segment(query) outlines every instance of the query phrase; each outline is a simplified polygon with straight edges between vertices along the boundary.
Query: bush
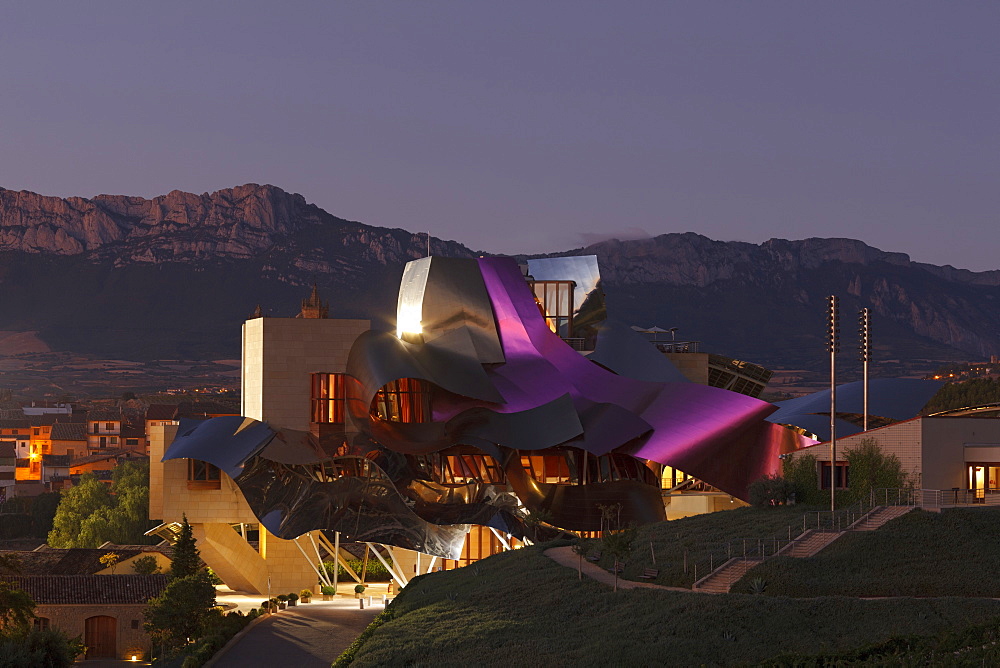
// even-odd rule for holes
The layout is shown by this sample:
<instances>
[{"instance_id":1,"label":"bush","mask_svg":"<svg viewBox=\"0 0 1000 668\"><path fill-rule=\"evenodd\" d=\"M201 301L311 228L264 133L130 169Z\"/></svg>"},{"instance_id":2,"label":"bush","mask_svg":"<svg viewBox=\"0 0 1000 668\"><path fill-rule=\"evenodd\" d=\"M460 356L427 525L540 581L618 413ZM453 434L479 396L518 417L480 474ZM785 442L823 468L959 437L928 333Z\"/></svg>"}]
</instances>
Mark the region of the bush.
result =
<instances>
[{"instance_id":1,"label":"bush","mask_svg":"<svg viewBox=\"0 0 1000 668\"><path fill-rule=\"evenodd\" d=\"M132 563L132 568L135 573L141 575L150 575L159 573L160 569L158 564L156 558L150 555L146 555L135 559Z\"/></svg>"},{"instance_id":2,"label":"bush","mask_svg":"<svg viewBox=\"0 0 1000 668\"><path fill-rule=\"evenodd\" d=\"M371 556L368 562L367 569L365 573L365 581L374 582L384 582L389 581L391 577L383 564L376 557ZM350 577L346 570L341 566L327 560L323 565L327 573L332 574L335 568L338 570L338 578L342 581ZM363 559L353 559L347 561L348 565L356 572L359 577L363 574Z\"/></svg>"},{"instance_id":3,"label":"bush","mask_svg":"<svg viewBox=\"0 0 1000 668\"><path fill-rule=\"evenodd\" d=\"M795 487L779 475L766 475L751 483L749 490L749 502L756 507L770 507L786 505L790 499L795 497Z\"/></svg>"},{"instance_id":4,"label":"bush","mask_svg":"<svg viewBox=\"0 0 1000 668\"><path fill-rule=\"evenodd\" d=\"M0 665L4 668L35 668L41 666L52 668L65 668L73 664L76 657L83 652L84 648L78 637L72 640L59 630L28 630L3 633L0 637Z\"/></svg>"},{"instance_id":5,"label":"bush","mask_svg":"<svg viewBox=\"0 0 1000 668\"><path fill-rule=\"evenodd\" d=\"M845 449L845 455L849 468L849 493L851 502L868 502L874 489L895 489L907 487L909 483L908 476L902 469L900 460L894 454L887 454L882 451L876 439L866 438L860 441L856 447Z\"/></svg>"},{"instance_id":6,"label":"bush","mask_svg":"<svg viewBox=\"0 0 1000 668\"><path fill-rule=\"evenodd\" d=\"M797 454L791 459L785 460L783 464L783 477L792 487L795 493L796 503L814 505L829 504L829 493L820 489L818 481L817 457L811 454Z\"/></svg>"},{"instance_id":7,"label":"bush","mask_svg":"<svg viewBox=\"0 0 1000 668\"><path fill-rule=\"evenodd\" d=\"M331 586L322 586L321 591L322 595L336 595L336 590Z\"/></svg>"}]
</instances>

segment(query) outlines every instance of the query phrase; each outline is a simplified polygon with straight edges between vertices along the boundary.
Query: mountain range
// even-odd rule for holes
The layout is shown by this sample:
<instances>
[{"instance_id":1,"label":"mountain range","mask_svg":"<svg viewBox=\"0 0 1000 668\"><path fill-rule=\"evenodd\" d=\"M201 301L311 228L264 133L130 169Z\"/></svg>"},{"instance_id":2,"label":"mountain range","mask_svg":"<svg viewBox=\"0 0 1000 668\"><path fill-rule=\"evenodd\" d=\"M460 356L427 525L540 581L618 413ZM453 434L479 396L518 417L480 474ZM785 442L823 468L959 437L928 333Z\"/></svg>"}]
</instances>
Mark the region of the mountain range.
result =
<instances>
[{"instance_id":1,"label":"mountain range","mask_svg":"<svg viewBox=\"0 0 1000 668\"><path fill-rule=\"evenodd\" d=\"M200 195L176 191L151 199L113 195L62 198L0 188L0 332L33 333L51 349L127 359L213 359L239 356L239 325L259 303L265 315L292 316L314 281L330 304L331 317L370 317L380 326L393 318L397 284L405 262L427 254L426 235L343 220L275 186L249 184ZM876 359L975 360L1000 353L1000 271L979 272L914 262L904 253L886 252L852 239L769 240L761 244L715 241L692 232L625 241L614 239L548 256L597 254L612 316L630 325L676 327L678 339L702 340L704 349L767 364L810 369L825 364L826 295L841 295L844 360L854 360L854 316L861 307L872 308ZM485 255L456 242L430 238L431 254L458 257Z\"/></svg>"}]
</instances>

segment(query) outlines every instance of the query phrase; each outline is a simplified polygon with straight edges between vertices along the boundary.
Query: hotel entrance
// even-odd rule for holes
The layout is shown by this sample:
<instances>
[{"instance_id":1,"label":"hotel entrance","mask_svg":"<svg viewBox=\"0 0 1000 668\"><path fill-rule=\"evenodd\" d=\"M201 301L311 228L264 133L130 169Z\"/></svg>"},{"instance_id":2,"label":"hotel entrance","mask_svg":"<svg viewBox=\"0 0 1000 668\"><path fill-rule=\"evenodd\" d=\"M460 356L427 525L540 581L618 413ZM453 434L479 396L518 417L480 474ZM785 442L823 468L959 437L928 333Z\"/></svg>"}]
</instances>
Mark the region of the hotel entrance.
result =
<instances>
[{"instance_id":1,"label":"hotel entrance","mask_svg":"<svg viewBox=\"0 0 1000 668\"><path fill-rule=\"evenodd\" d=\"M973 492L972 496L979 503L985 502L986 496L992 494L1000 493L1000 463L967 463L967 477L968 489Z\"/></svg>"}]
</instances>

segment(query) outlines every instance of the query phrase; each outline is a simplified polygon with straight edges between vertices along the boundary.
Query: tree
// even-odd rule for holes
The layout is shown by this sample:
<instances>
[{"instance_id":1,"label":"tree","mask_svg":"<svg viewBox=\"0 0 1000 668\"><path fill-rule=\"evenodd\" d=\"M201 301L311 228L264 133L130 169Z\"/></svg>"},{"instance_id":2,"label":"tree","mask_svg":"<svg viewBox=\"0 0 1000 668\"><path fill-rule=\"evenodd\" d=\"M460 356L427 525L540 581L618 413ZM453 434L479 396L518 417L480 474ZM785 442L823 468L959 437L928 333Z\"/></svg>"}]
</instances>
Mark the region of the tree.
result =
<instances>
[{"instance_id":1,"label":"tree","mask_svg":"<svg viewBox=\"0 0 1000 668\"><path fill-rule=\"evenodd\" d=\"M132 568L135 573L141 575L150 575L159 573L160 568L155 557L151 555L144 555L146 556L139 557L132 562Z\"/></svg>"},{"instance_id":2,"label":"tree","mask_svg":"<svg viewBox=\"0 0 1000 668\"><path fill-rule=\"evenodd\" d=\"M873 491L879 489L896 489L905 488L910 484L909 477L902 469L901 461L894 455L884 453L875 438L864 438L855 447L845 449L845 458L848 463L850 495L852 502L867 501L871 498Z\"/></svg>"},{"instance_id":3,"label":"tree","mask_svg":"<svg viewBox=\"0 0 1000 668\"><path fill-rule=\"evenodd\" d=\"M749 487L748 491L750 504L756 507L772 507L786 504L791 496L795 495L795 486L778 475L765 475L753 482Z\"/></svg>"},{"instance_id":4,"label":"tree","mask_svg":"<svg viewBox=\"0 0 1000 668\"><path fill-rule=\"evenodd\" d=\"M817 458L811 454L795 454L793 458L785 460L783 464L783 472L785 480L789 482L794 489L797 503L803 503L811 505L821 505L828 502L829 498L828 491L821 490L818 484Z\"/></svg>"},{"instance_id":5,"label":"tree","mask_svg":"<svg viewBox=\"0 0 1000 668\"><path fill-rule=\"evenodd\" d=\"M22 590L14 588L10 583L0 581L0 631L5 633L25 631L34 617L35 603L27 593Z\"/></svg>"},{"instance_id":6,"label":"tree","mask_svg":"<svg viewBox=\"0 0 1000 668\"><path fill-rule=\"evenodd\" d=\"M104 566L111 569L112 574L114 574L114 570L120 559L120 555L113 552L109 552L99 557L99 562Z\"/></svg>"},{"instance_id":7,"label":"tree","mask_svg":"<svg viewBox=\"0 0 1000 668\"><path fill-rule=\"evenodd\" d=\"M173 579L182 578L198 574L201 569L201 563L200 554L197 548L192 529L184 514L181 528L174 546L174 551L169 576Z\"/></svg>"},{"instance_id":8,"label":"tree","mask_svg":"<svg viewBox=\"0 0 1000 668\"><path fill-rule=\"evenodd\" d=\"M614 572L615 576L614 591L617 592L618 578L620 569L618 564L630 556L636 532L633 527L624 530L613 532L606 532L602 539L602 547L603 551L614 557Z\"/></svg>"},{"instance_id":9,"label":"tree","mask_svg":"<svg viewBox=\"0 0 1000 668\"><path fill-rule=\"evenodd\" d=\"M100 540L89 531L85 536L82 531L84 524L93 514L112 506L113 500L107 487L90 472L82 476L79 484L62 493L62 497L53 519L53 527L48 536L48 544L53 547L60 548L82 547L95 548L106 541Z\"/></svg>"},{"instance_id":10,"label":"tree","mask_svg":"<svg viewBox=\"0 0 1000 668\"><path fill-rule=\"evenodd\" d=\"M216 590L208 581L203 572L176 578L171 581L161 595L150 600L144 613L145 619L145 627L157 643L173 648L177 648L183 645L190 639L195 639L201 636L215 602Z\"/></svg>"},{"instance_id":11,"label":"tree","mask_svg":"<svg viewBox=\"0 0 1000 668\"><path fill-rule=\"evenodd\" d=\"M149 541L144 534L149 527L148 512L149 495L148 462L122 462L113 469L111 490L91 474L84 475L78 485L65 492L53 520L53 529L49 534L49 544L54 547L86 547L93 548L109 541L116 544L141 544Z\"/></svg>"}]
</instances>

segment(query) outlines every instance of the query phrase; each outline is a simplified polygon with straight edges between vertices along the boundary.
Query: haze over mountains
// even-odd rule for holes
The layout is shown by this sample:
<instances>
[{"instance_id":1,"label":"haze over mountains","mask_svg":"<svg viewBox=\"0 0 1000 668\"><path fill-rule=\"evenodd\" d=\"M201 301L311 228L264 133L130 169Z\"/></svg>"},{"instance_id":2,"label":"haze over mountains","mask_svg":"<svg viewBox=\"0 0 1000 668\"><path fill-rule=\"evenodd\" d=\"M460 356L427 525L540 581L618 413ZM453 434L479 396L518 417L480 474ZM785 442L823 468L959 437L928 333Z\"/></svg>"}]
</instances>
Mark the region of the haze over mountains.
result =
<instances>
[{"instance_id":1,"label":"haze over mountains","mask_svg":"<svg viewBox=\"0 0 1000 668\"><path fill-rule=\"evenodd\" d=\"M318 283L334 317L371 317L380 322L393 318L398 281L406 261L426 255L425 235L343 220L275 186L250 184L200 195L177 191L151 199L104 195L91 198L61 198L0 189L0 332L34 332L52 348L120 358L231 358L239 355L240 324L258 303L270 315L292 316L312 281ZM678 339L701 340L705 349L773 365L819 366L824 362L825 295L841 294L845 359L853 360L855 312L865 306L872 308L878 358L979 359L1000 352L1000 271L977 272L913 262L903 253L885 252L851 239L770 240L761 244L715 241L691 232L630 241L606 241L554 255L597 254L613 315L627 324L678 327ZM482 254L453 241L431 240L431 254L466 258Z\"/></svg>"}]
</instances>

